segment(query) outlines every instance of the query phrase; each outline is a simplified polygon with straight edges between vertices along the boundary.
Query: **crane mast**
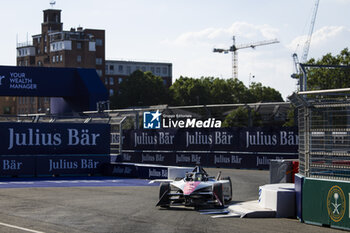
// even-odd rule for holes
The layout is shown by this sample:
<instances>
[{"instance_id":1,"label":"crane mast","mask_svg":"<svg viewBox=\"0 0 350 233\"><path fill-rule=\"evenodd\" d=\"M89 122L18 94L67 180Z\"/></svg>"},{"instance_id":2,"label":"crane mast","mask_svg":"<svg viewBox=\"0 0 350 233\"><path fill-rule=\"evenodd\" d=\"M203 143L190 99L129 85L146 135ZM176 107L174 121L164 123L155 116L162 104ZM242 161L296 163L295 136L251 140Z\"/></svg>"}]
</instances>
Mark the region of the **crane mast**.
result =
<instances>
[{"instance_id":1,"label":"crane mast","mask_svg":"<svg viewBox=\"0 0 350 233\"><path fill-rule=\"evenodd\" d=\"M314 9L313 13L309 30L308 36L303 49L302 63L308 62L307 61L307 59L310 46L315 23L317 12L318 10L319 0L316 0Z\"/></svg>"},{"instance_id":2,"label":"crane mast","mask_svg":"<svg viewBox=\"0 0 350 233\"><path fill-rule=\"evenodd\" d=\"M303 48L303 52L302 56L301 63L306 63L309 51L310 45L316 19L319 3L320 0L316 0L315 3L311 20L309 31ZM298 57L299 56L295 53L292 54L295 69L295 73L294 73L290 76L295 79L299 79L301 75L302 72L300 70ZM306 90L306 80L301 80L303 81L299 81L300 89L301 90ZM305 78L306 77L302 78L305 79Z\"/></svg>"},{"instance_id":3,"label":"crane mast","mask_svg":"<svg viewBox=\"0 0 350 233\"><path fill-rule=\"evenodd\" d=\"M277 39L261 41L259 42L244 44L236 46L235 36L233 36L233 42L232 46L228 49L215 48L214 47L213 52L222 53L226 53L224 54L231 52L232 54L232 77L238 79L238 54L237 50L247 48L253 48L253 49L258 46L266 45L275 43L279 43L279 41Z\"/></svg>"}]
</instances>

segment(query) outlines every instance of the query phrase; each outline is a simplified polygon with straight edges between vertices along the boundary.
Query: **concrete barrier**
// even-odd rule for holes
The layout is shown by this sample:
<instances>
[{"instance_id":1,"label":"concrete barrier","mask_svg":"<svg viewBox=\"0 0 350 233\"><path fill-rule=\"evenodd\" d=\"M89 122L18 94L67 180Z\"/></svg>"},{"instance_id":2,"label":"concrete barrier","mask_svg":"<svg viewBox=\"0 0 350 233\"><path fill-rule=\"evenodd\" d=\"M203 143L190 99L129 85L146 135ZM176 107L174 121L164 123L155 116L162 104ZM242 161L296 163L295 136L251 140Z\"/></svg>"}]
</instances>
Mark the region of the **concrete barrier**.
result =
<instances>
[{"instance_id":1,"label":"concrete barrier","mask_svg":"<svg viewBox=\"0 0 350 233\"><path fill-rule=\"evenodd\" d=\"M267 208L276 211L276 217L296 217L295 198L295 185L292 183L280 183L278 184L270 184L259 187L259 205L263 208Z\"/></svg>"}]
</instances>

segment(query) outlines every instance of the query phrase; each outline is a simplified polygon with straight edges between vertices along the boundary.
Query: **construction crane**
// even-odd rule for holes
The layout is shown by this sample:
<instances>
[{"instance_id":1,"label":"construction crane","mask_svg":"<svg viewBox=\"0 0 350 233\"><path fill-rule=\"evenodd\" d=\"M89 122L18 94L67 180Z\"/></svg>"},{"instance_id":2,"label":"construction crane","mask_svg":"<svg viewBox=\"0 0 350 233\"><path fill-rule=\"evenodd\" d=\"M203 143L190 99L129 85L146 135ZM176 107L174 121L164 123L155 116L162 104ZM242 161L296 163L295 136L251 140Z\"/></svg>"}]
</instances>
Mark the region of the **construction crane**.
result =
<instances>
[{"instance_id":1,"label":"construction crane","mask_svg":"<svg viewBox=\"0 0 350 233\"><path fill-rule=\"evenodd\" d=\"M303 53L301 63L306 63L309 51L310 45L315 23L317 13L319 4L319 0L316 0L315 3L311 20L311 22L308 35L303 48ZM301 71L300 71L298 55L295 53L292 54L294 64L295 72L290 76L295 79L299 79L300 75L301 75ZM306 88L305 85L304 88Z\"/></svg>"},{"instance_id":2,"label":"construction crane","mask_svg":"<svg viewBox=\"0 0 350 233\"><path fill-rule=\"evenodd\" d=\"M225 53L226 54L230 52L232 52L232 77L238 79L238 54L237 50L247 48L253 48L253 49L258 46L266 45L275 43L279 43L279 41L277 39L269 40L262 41L253 43L238 45L236 47L235 36L233 36L233 42L232 46L228 49L224 49L216 48L213 49L213 52L221 53Z\"/></svg>"}]
</instances>

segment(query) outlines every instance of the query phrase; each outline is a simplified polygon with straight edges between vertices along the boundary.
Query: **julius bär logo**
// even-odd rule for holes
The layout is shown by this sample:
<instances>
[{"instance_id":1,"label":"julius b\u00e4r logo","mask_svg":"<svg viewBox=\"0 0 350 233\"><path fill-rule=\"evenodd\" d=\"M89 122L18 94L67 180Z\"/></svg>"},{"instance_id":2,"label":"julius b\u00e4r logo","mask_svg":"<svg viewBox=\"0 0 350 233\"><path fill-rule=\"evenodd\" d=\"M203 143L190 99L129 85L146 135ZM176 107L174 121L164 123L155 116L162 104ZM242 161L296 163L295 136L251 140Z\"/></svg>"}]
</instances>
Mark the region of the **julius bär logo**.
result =
<instances>
[{"instance_id":1,"label":"julius b\u00e4r logo","mask_svg":"<svg viewBox=\"0 0 350 233\"><path fill-rule=\"evenodd\" d=\"M3 81L2 80L3 78L4 80L5 76L0 76L0 86L1 86Z\"/></svg>"},{"instance_id":2,"label":"julius b\u00e4r logo","mask_svg":"<svg viewBox=\"0 0 350 233\"><path fill-rule=\"evenodd\" d=\"M338 186L333 186L329 191L327 197L327 208L329 217L335 222L337 222L341 221L345 213L346 200L345 197L344 193L340 187Z\"/></svg>"},{"instance_id":3,"label":"julius b\u00e4r logo","mask_svg":"<svg viewBox=\"0 0 350 233\"><path fill-rule=\"evenodd\" d=\"M156 112L144 112L143 119L143 123L144 129L160 129L161 125L161 119L160 121L161 112L160 114L158 109Z\"/></svg>"}]
</instances>

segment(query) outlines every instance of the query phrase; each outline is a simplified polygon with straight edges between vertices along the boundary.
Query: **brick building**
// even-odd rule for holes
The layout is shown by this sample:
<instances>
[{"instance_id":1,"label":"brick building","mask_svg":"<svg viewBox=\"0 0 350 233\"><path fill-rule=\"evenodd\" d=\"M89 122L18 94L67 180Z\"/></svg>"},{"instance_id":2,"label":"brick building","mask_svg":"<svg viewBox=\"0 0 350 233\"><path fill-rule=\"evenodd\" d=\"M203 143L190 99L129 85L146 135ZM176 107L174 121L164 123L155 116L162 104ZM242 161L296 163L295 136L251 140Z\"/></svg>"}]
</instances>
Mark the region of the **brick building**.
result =
<instances>
[{"instance_id":1,"label":"brick building","mask_svg":"<svg viewBox=\"0 0 350 233\"><path fill-rule=\"evenodd\" d=\"M32 36L32 42L21 43L17 44L17 66L33 66L56 67L68 67L91 68L95 68L99 76L104 80L105 54L105 31L94 29L72 28L68 31L63 31L63 24L61 21L61 10L53 9L43 10L43 19L41 33ZM46 112L50 106L50 99L45 97L17 97L16 106L16 114L27 113L31 113Z\"/></svg>"},{"instance_id":2,"label":"brick building","mask_svg":"<svg viewBox=\"0 0 350 233\"><path fill-rule=\"evenodd\" d=\"M17 43L17 66L65 67L94 68L108 90L110 96L117 92L119 84L129 75L136 70L146 71L150 71L154 74L163 78L164 84L169 87L172 83L172 64L160 62L147 62L114 60L105 61L105 30L94 29L72 28L68 31L63 30L63 24L61 20L61 10L57 9L48 9L43 11L43 21L41 25L41 33L32 36L32 40L24 43ZM39 113L49 112L50 104L50 98L46 97L0 97L0 114L16 114Z\"/></svg>"}]
</instances>

